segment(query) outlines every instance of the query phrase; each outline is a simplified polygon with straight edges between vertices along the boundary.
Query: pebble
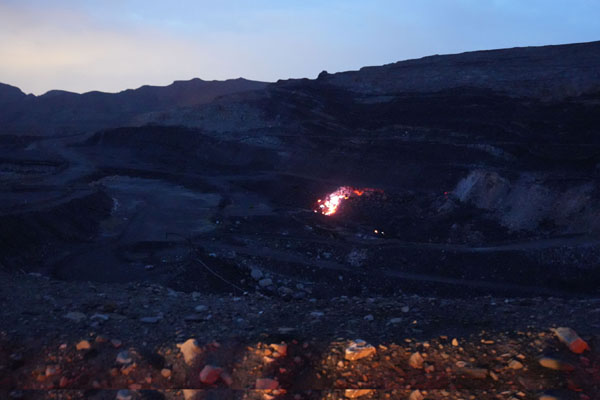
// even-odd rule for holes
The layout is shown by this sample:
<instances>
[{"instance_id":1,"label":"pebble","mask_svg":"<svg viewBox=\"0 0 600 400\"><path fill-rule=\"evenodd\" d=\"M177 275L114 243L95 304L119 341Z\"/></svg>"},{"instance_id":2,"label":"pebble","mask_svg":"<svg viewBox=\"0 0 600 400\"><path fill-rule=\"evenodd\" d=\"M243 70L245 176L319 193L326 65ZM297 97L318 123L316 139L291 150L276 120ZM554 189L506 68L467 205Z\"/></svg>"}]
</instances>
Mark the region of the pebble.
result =
<instances>
[{"instance_id":1,"label":"pebble","mask_svg":"<svg viewBox=\"0 0 600 400\"><path fill-rule=\"evenodd\" d=\"M398 317L397 318L393 318L389 320L388 324L398 324L402 322L403 320L402 318Z\"/></svg>"},{"instance_id":2,"label":"pebble","mask_svg":"<svg viewBox=\"0 0 600 400\"><path fill-rule=\"evenodd\" d=\"M368 344L362 340L358 339L352 342L351 342L349 346L345 349L345 360L353 361L368 357L375 354L376 350L374 346Z\"/></svg>"},{"instance_id":3,"label":"pebble","mask_svg":"<svg viewBox=\"0 0 600 400\"><path fill-rule=\"evenodd\" d=\"M259 280L259 286L265 288L272 285L273 283L273 282L270 278L267 278Z\"/></svg>"},{"instance_id":4,"label":"pebble","mask_svg":"<svg viewBox=\"0 0 600 400\"><path fill-rule=\"evenodd\" d=\"M122 341L121 341L117 339L111 339L110 342L114 348L120 348L122 345Z\"/></svg>"},{"instance_id":5,"label":"pebble","mask_svg":"<svg viewBox=\"0 0 600 400\"><path fill-rule=\"evenodd\" d=\"M198 305L193 309L197 312L203 312L208 310L208 307L205 305Z\"/></svg>"},{"instance_id":6,"label":"pebble","mask_svg":"<svg viewBox=\"0 0 600 400\"><path fill-rule=\"evenodd\" d=\"M95 319L103 321L105 321L109 320L109 316L105 314L97 313L95 313L89 318L93 320Z\"/></svg>"},{"instance_id":7,"label":"pebble","mask_svg":"<svg viewBox=\"0 0 600 400\"><path fill-rule=\"evenodd\" d=\"M205 365L201 371L199 375L201 382L207 384L214 384L219 378L224 369L210 365Z\"/></svg>"},{"instance_id":8,"label":"pebble","mask_svg":"<svg viewBox=\"0 0 600 400\"><path fill-rule=\"evenodd\" d=\"M363 317L363 319L367 321L372 321L374 320L374 316L371 314L369 314Z\"/></svg>"},{"instance_id":9,"label":"pebble","mask_svg":"<svg viewBox=\"0 0 600 400\"><path fill-rule=\"evenodd\" d=\"M262 279L264 275L263 274L261 270L257 268L253 268L251 271L251 276L254 280L259 281Z\"/></svg>"},{"instance_id":10,"label":"pebble","mask_svg":"<svg viewBox=\"0 0 600 400\"><path fill-rule=\"evenodd\" d=\"M231 386L233 383L233 379L231 375L225 371L223 371L220 376L221 380L228 386Z\"/></svg>"},{"instance_id":11,"label":"pebble","mask_svg":"<svg viewBox=\"0 0 600 400\"><path fill-rule=\"evenodd\" d=\"M198 343L196 339L189 339L183 343L177 345L184 357L185 363L189 365L193 364L195 360L202 351L202 350Z\"/></svg>"},{"instance_id":12,"label":"pebble","mask_svg":"<svg viewBox=\"0 0 600 400\"><path fill-rule=\"evenodd\" d=\"M372 394L373 393L373 389L346 389L344 393L345 397L353 399L368 395Z\"/></svg>"},{"instance_id":13,"label":"pebble","mask_svg":"<svg viewBox=\"0 0 600 400\"><path fill-rule=\"evenodd\" d=\"M270 346L276 353L278 357L285 357L287 354L288 345L284 343L279 343L281 344L270 344Z\"/></svg>"},{"instance_id":14,"label":"pebble","mask_svg":"<svg viewBox=\"0 0 600 400\"><path fill-rule=\"evenodd\" d=\"M132 400L133 397L131 392L129 391L131 390L123 389L121 390L119 390L116 395L116 400Z\"/></svg>"},{"instance_id":15,"label":"pebble","mask_svg":"<svg viewBox=\"0 0 600 400\"><path fill-rule=\"evenodd\" d=\"M129 352L125 350L118 353L116 360L117 363L122 364L129 364L133 361L131 356Z\"/></svg>"},{"instance_id":16,"label":"pebble","mask_svg":"<svg viewBox=\"0 0 600 400\"><path fill-rule=\"evenodd\" d=\"M142 317L140 318L140 322L147 323L151 323L153 324L159 322L162 318L162 316L152 316L148 317Z\"/></svg>"},{"instance_id":17,"label":"pebble","mask_svg":"<svg viewBox=\"0 0 600 400\"><path fill-rule=\"evenodd\" d=\"M85 319L86 319L86 315L84 313L78 312L68 312L64 317L64 318L77 322L79 322Z\"/></svg>"},{"instance_id":18,"label":"pebble","mask_svg":"<svg viewBox=\"0 0 600 400\"><path fill-rule=\"evenodd\" d=\"M422 369L423 367L424 360L423 358L419 352L415 352L410 356L409 360L409 364L412 368L417 369Z\"/></svg>"},{"instance_id":19,"label":"pebble","mask_svg":"<svg viewBox=\"0 0 600 400\"><path fill-rule=\"evenodd\" d=\"M458 347L459 345L459 343L457 339L455 338L453 338L451 343L453 347Z\"/></svg>"},{"instance_id":20,"label":"pebble","mask_svg":"<svg viewBox=\"0 0 600 400\"><path fill-rule=\"evenodd\" d=\"M273 390L278 389L279 385L278 381L273 379L267 378L258 378L257 380L256 378L255 388L258 390Z\"/></svg>"},{"instance_id":21,"label":"pebble","mask_svg":"<svg viewBox=\"0 0 600 400\"><path fill-rule=\"evenodd\" d=\"M520 362L516 360L511 360L508 365L508 367L514 370L518 370L523 368L523 364Z\"/></svg>"},{"instance_id":22,"label":"pebble","mask_svg":"<svg viewBox=\"0 0 600 400\"><path fill-rule=\"evenodd\" d=\"M574 367L572 365L557 358L548 356L545 356L539 359L539 364L544 367L555 370L570 371L574 370Z\"/></svg>"},{"instance_id":23,"label":"pebble","mask_svg":"<svg viewBox=\"0 0 600 400\"><path fill-rule=\"evenodd\" d=\"M184 317L184 321L191 322L196 322L210 320L212 317L211 313L207 315L203 314L199 314L195 313L197 314L191 314Z\"/></svg>"},{"instance_id":24,"label":"pebble","mask_svg":"<svg viewBox=\"0 0 600 400\"><path fill-rule=\"evenodd\" d=\"M161 370L161 375L165 378L170 378L172 374L172 371L169 369L165 368Z\"/></svg>"},{"instance_id":25,"label":"pebble","mask_svg":"<svg viewBox=\"0 0 600 400\"><path fill-rule=\"evenodd\" d=\"M87 350L91 348L91 346L90 342L86 340L83 340L76 344L76 349L79 350Z\"/></svg>"},{"instance_id":26,"label":"pebble","mask_svg":"<svg viewBox=\"0 0 600 400\"><path fill-rule=\"evenodd\" d=\"M45 370L45 376L49 377L50 376L56 375L58 373L58 369L57 367L52 365L53 366L47 366Z\"/></svg>"},{"instance_id":27,"label":"pebble","mask_svg":"<svg viewBox=\"0 0 600 400\"><path fill-rule=\"evenodd\" d=\"M425 397L423 395L419 390L414 390L409 396L408 400L424 400Z\"/></svg>"}]
</instances>

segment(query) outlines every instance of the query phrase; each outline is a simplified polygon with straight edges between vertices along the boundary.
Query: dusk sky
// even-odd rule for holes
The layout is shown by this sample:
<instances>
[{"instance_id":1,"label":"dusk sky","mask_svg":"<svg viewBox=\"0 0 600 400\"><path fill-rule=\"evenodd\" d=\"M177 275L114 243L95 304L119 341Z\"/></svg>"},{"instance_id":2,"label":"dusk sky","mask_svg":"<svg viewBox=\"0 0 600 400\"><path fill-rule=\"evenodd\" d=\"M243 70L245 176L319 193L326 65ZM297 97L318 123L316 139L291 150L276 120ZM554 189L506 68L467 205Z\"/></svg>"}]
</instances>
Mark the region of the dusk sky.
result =
<instances>
[{"instance_id":1,"label":"dusk sky","mask_svg":"<svg viewBox=\"0 0 600 400\"><path fill-rule=\"evenodd\" d=\"M332 72L356 69L366 65L377 65L434 54L445 54L473 50L592 41L600 39L600 1L596 0L307 0L274 1L256 0L183 1L120 0L0 0L0 82L17 86L27 93L41 94L54 88L80 92L98 90L114 92L147 84L166 85L173 81L197 77L207 80L243 77L250 79L269 81L289 78L316 77L321 70Z\"/></svg>"}]
</instances>

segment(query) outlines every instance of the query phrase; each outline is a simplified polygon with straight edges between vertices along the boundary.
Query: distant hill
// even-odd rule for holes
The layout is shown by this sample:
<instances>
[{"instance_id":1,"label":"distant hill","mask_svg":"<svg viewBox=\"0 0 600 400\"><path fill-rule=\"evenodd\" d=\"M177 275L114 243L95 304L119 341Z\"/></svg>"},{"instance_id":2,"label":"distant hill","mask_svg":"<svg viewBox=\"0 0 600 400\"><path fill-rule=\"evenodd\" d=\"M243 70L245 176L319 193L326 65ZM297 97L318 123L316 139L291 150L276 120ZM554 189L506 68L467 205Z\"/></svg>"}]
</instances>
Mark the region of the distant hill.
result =
<instances>
[{"instance_id":1,"label":"distant hill","mask_svg":"<svg viewBox=\"0 0 600 400\"><path fill-rule=\"evenodd\" d=\"M2 107L0 114L1 133L35 134L53 134L89 131L124 125L131 125L138 115L180 107L196 106L210 102L219 96L262 89L269 83L246 80L241 78L223 81L204 81L196 78L188 81L177 81L167 87L143 86L137 89L124 91L117 93L105 93L96 91L80 94L57 90L50 91L40 96L26 95L19 89L10 85L0 84L0 103Z\"/></svg>"}]
</instances>

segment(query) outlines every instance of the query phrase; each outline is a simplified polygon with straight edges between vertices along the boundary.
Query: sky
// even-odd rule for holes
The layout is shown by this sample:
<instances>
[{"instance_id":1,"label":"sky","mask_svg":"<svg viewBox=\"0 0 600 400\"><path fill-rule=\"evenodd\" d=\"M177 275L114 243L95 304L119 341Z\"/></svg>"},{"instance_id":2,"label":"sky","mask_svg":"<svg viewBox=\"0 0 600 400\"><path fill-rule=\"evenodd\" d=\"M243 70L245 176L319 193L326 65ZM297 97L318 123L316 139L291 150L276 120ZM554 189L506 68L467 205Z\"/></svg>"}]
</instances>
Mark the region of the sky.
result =
<instances>
[{"instance_id":1,"label":"sky","mask_svg":"<svg viewBox=\"0 0 600 400\"><path fill-rule=\"evenodd\" d=\"M447 54L474 50L594 41L600 39L600 0L233 0L169 0L0 0L0 81L20 88L27 93L41 94L53 89L81 92L96 90L114 92L147 84L164 85L196 77L207 80L219 80L242 77L262 81L304 77L315 78L323 69L331 73L436 54Z\"/></svg>"}]
</instances>

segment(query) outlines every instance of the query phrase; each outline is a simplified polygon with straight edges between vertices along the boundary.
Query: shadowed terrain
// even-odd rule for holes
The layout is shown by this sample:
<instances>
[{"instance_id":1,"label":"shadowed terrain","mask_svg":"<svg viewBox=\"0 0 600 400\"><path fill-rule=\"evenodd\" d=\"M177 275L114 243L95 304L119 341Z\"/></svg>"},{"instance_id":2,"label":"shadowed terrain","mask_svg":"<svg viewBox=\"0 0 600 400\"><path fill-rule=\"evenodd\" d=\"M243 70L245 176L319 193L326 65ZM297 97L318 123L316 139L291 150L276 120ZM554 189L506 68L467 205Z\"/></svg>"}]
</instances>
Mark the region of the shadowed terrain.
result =
<instances>
[{"instance_id":1,"label":"shadowed terrain","mask_svg":"<svg viewBox=\"0 0 600 400\"><path fill-rule=\"evenodd\" d=\"M97 92L80 95L56 91L35 98L7 85L0 88L2 134L0 157L2 266L9 270L34 270L62 279L113 281L151 280L189 291L205 284L206 275L189 272L191 250L237 285L281 294L300 283L325 296L331 284L344 293L393 292L398 289L426 293L548 293L597 294L600 218L598 179L600 175L600 77L597 70L600 46L596 43L480 52L431 57L336 74L322 73L317 80L293 80L267 84L239 79L221 82L187 81L160 88L148 86L111 95ZM313 212L317 200L343 186L376 190L341 202L339 211L330 217ZM261 287L248 274L256 268L277 279Z\"/></svg>"}]
</instances>

